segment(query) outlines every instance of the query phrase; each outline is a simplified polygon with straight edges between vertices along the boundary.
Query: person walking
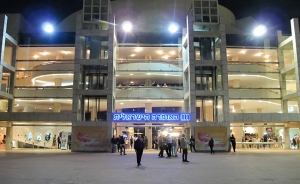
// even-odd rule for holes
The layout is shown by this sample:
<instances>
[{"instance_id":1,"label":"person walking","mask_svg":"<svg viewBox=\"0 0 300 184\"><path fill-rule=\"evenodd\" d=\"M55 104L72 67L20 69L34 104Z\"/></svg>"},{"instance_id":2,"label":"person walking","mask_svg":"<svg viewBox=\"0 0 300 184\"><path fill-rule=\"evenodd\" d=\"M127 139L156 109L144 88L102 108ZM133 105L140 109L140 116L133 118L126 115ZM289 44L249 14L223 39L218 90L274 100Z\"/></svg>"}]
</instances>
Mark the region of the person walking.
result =
<instances>
[{"instance_id":1,"label":"person walking","mask_svg":"<svg viewBox=\"0 0 300 184\"><path fill-rule=\"evenodd\" d=\"M57 138L57 142L58 144L57 145L58 149L61 149L61 137L59 135Z\"/></svg>"},{"instance_id":2,"label":"person walking","mask_svg":"<svg viewBox=\"0 0 300 184\"><path fill-rule=\"evenodd\" d=\"M231 138L230 136L230 141L232 145L234 152L235 152L236 145L236 141L234 135L232 134Z\"/></svg>"},{"instance_id":3,"label":"person walking","mask_svg":"<svg viewBox=\"0 0 300 184\"><path fill-rule=\"evenodd\" d=\"M125 150L125 141L123 136L121 136L119 138L120 150L120 154L121 156L123 151L123 155L126 155Z\"/></svg>"},{"instance_id":4,"label":"person walking","mask_svg":"<svg viewBox=\"0 0 300 184\"><path fill-rule=\"evenodd\" d=\"M187 149L186 134L183 133L181 138L180 141L180 146L182 150L182 162L189 162L187 159L187 153L188 155Z\"/></svg>"},{"instance_id":5,"label":"person walking","mask_svg":"<svg viewBox=\"0 0 300 184\"><path fill-rule=\"evenodd\" d=\"M211 154L215 154L214 150L213 149L214 145L214 141L212 137L208 144L210 148L211 152Z\"/></svg>"},{"instance_id":6,"label":"person walking","mask_svg":"<svg viewBox=\"0 0 300 184\"><path fill-rule=\"evenodd\" d=\"M144 147L144 143L142 138L141 135L138 135L138 139L134 142L134 148L136 153L137 165L138 166L142 165L141 164L141 160L143 152Z\"/></svg>"},{"instance_id":7,"label":"person walking","mask_svg":"<svg viewBox=\"0 0 300 184\"><path fill-rule=\"evenodd\" d=\"M166 158L171 158L171 154L172 144L172 136L171 138L170 134L168 134L167 139L167 148L166 149L168 157Z\"/></svg>"},{"instance_id":8,"label":"person walking","mask_svg":"<svg viewBox=\"0 0 300 184\"><path fill-rule=\"evenodd\" d=\"M192 149L194 149L195 152L197 152L195 148L195 140L193 136L191 136L189 144L190 144L190 149L192 153Z\"/></svg>"},{"instance_id":9,"label":"person walking","mask_svg":"<svg viewBox=\"0 0 300 184\"><path fill-rule=\"evenodd\" d=\"M116 140L113 134L113 137L111 139L111 146L112 150L111 148L112 153L115 153L116 152L115 147L116 149Z\"/></svg>"},{"instance_id":10,"label":"person walking","mask_svg":"<svg viewBox=\"0 0 300 184\"><path fill-rule=\"evenodd\" d=\"M164 146L163 140L163 136L159 136L158 139L158 145L160 150L158 156L162 158L163 156L164 158L163 154Z\"/></svg>"}]
</instances>

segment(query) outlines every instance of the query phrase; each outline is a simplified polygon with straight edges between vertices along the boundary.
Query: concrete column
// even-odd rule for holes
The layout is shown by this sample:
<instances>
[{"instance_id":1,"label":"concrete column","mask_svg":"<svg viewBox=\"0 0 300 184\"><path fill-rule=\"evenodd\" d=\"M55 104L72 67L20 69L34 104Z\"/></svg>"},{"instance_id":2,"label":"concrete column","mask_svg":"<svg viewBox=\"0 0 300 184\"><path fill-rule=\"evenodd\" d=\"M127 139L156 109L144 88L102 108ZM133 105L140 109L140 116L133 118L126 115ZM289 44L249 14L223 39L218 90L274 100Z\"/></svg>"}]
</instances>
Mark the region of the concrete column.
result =
<instances>
[{"instance_id":1,"label":"concrete column","mask_svg":"<svg viewBox=\"0 0 300 184\"><path fill-rule=\"evenodd\" d=\"M10 150L12 149L12 145L13 131L13 126L12 128L11 123L9 123L10 125L10 127L6 127L6 143L5 148L6 150Z\"/></svg>"},{"instance_id":2,"label":"concrete column","mask_svg":"<svg viewBox=\"0 0 300 184\"><path fill-rule=\"evenodd\" d=\"M257 113L262 113L262 108L257 108Z\"/></svg>"},{"instance_id":3,"label":"concrete column","mask_svg":"<svg viewBox=\"0 0 300 184\"><path fill-rule=\"evenodd\" d=\"M282 100L281 103L282 113L288 113L288 100ZM299 108L299 104L298 102L298 106Z\"/></svg>"},{"instance_id":4,"label":"concrete column","mask_svg":"<svg viewBox=\"0 0 300 184\"><path fill-rule=\"evenodd\" d=\"M55 86L61 86L62 84L62 78L55 78Z\"/></svg>"},{"instance_id":5,"label":"concrete column","mask_svg":"<svg viewBox=\"0 0 300 184\"><path fill-rule=\"evenodd\" d=\"M233 104L235 111L235 113L241 113L241 103L237 103Z\"/></svg>"},{"instance_id":6,"label":"concrete column","mask_svg":"<svg viewBox=\"0 0 300 184\"><path fill-rule=\"evenodd\" d=\"M61 110L61 104L57 102L56 101L53 105L53 112L60 112Z\"/></svg>"},{"instance_id":7,"label":"concrete column","mask_svg":"<svg viewBox=\"0 0 300 184\"><path fill-rule=\"evenodd\" d=\"M63 60L63 55L56 55L56 60Z\"/></svg>"},{"instance_id":8,"label":"concrete column","mask_svg":"<svg viewBox=\"0 0 300 184\"><path fill-rule=\"evenodd\" d=\"M91 121L95 121L95 120L97 117L97 110L95 105L91 107Z\"/></svg>"},{"instance_id":9,"label":"concrete column","mask_svg":"<svg viewBox=\"0 0 300 184\"><path fill-rule=\"evenodd\" d=\"M233 82L233 88L240 88L240 80L238 79L234 79Z\"/></svg>"},{"instance_id":10,"label":"concrete column","mask_svg":"<svg viewBox=\"0 0 300 184\"><path fill-rule=\"evenodd\" d=\"M145 131L145 136L147 136L148 140L148 147L146 148L152 148L152 144L151 146L152 143L152 123L146 123L145 126L146 124ZM152 113L152 103L145 103L145 113ZM150 126L151 128L149 128Z\"/></svg>"},{"instance_id":11,"label":"concrete column","mask_svg":"<svg viewBox=\"0 0 300 184\"><path fill-rule=\"evenodd\" d=\"M290 149L290 143L291 145L290 137L290 133L289 132L290 128L285 127L284 129L283 142L285 142L284 147L284 149Z\"/></svg>"}]
</instances>

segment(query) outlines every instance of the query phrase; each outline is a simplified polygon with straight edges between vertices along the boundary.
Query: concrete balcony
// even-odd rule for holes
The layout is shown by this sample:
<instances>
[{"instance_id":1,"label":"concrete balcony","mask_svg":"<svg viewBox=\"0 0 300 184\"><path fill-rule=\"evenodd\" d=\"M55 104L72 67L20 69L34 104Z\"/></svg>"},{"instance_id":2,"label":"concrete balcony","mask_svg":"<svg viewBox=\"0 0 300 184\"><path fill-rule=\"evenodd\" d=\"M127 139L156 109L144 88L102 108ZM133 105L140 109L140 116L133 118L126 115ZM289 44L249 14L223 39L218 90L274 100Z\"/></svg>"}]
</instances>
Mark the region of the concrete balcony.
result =
<instances>
[{"instance_id":1,"label":"concrete balcony","mask_svg":"<svg viewBox=\"0 0 300 184\"><path fill-rule=\"evenodd\" d=\"M230 122L299 122L300 120L300 114L298 113L233 113L235 114L230 114Z\"/></svg>"},{"instance_id":2,"label":"concrete balcony","mask_svg":"<svg viewBox=\"0 0 300 184\"><path fill-rule=\"evenodd\" d=\"M39 112L1 112L0 115L0 121L20 121L24 122L33 121L52 121L50 122L57 121L68 121L73 122L71 121L76 121L76 114L70 113L65 113L57 112L59 113Z\"/></svg>"}]
</instances>

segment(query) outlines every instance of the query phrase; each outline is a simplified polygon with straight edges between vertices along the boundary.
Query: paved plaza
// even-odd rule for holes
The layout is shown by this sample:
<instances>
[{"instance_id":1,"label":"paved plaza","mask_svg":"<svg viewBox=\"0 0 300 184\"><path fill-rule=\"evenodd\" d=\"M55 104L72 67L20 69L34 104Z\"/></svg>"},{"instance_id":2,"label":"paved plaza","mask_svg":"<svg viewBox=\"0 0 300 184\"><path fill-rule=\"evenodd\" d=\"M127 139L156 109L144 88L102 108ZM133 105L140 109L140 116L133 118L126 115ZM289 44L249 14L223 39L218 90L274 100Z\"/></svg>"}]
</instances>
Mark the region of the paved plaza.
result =
<instances>
[{"instance_id":1,"label":"paved plaza","mask_svg":"<svg viewBox=\"0 0 300 184\"><path fill-rule=\"evenodd\" d=\"M143 184L172 183L176 184L183 183L188 184L192 183L215 184L221 183L240 184L258 183L263 184L275 183L294 184L300 182L300 150L237 150L237 153L218 152L214 155L207 153L188 153L188 159L192 162L186 163L181 162L181 154L177 157L169 159L157 157L157 152L153 150L147 150L143 156L142 161L142 166L137 168L135 154L132 150L128 150L126 155L121 156L117 153L72 153L69 151L36 149L38 150L16 150L8 151L0 150L0 167L1 165L0 180L0 184L42 184L46 183L57 184L71 184L75 183L100 184L134 184L138 183Z\"/></svg>"}]
</instances>

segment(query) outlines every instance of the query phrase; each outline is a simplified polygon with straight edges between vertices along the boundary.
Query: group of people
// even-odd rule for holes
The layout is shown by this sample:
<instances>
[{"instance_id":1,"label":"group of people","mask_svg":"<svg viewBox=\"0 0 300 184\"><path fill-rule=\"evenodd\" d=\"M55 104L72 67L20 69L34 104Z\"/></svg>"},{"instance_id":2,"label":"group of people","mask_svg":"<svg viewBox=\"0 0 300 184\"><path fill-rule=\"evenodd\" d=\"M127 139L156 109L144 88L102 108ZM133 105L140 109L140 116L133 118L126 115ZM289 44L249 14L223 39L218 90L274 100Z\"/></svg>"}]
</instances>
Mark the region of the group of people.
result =
<instances>
[{"instance_id":1,"label":"group of people","mask_svg":"<svg viewBox=\"0 0 300 184\"><path fill-rule=\"evenodd\" d=\"M62 140L61 136L57 135L59 136L54 135L52 142L51 150L54 146L55 149L57 145L57 149L61 149L61 146ZM71 150L71 141L72 143L71 139L71 135L68 135L67 146L68 148L67 149Z\"/></svg>"}]
</instances>

